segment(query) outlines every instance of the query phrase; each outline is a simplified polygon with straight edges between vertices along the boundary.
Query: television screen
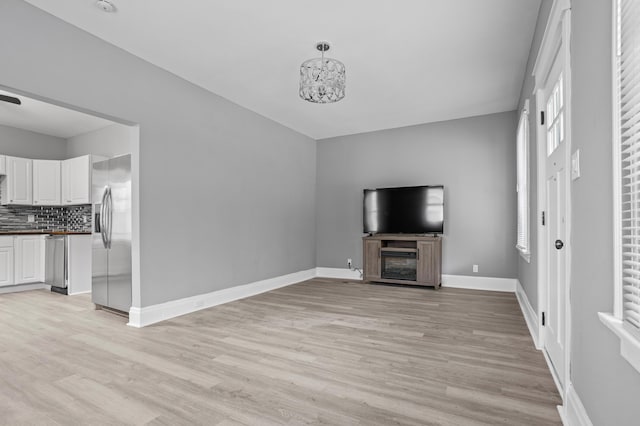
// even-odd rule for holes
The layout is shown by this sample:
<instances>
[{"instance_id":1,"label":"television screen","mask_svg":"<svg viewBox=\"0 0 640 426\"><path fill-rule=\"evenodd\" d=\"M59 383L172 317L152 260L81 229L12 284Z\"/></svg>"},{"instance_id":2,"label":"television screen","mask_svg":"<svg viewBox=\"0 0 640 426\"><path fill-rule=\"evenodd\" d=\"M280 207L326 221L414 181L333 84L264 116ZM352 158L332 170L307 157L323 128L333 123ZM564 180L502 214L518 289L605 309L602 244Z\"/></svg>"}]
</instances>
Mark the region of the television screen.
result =
<instances>
[{"instance_id":1,"label":"television screen","mask_svg":"<svg viewBox=\"0 0 640 426\"><path fill-rule=\"evenodd\" d=\"M444 217L444 186L423 186L390 188L364 189L364 200L363 223L364 233L411 233L415 234L438 233L443 233Z\"/></svg>"}]
</instances>

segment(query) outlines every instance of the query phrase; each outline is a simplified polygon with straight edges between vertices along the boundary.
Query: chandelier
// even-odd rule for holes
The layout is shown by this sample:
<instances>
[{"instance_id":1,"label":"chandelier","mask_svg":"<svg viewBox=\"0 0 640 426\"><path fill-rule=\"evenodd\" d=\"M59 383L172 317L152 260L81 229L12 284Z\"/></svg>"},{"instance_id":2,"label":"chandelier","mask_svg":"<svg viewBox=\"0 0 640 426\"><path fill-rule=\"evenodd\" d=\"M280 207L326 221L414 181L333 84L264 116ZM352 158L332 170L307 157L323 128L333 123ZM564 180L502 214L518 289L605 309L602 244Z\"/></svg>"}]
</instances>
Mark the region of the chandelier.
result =
<instances>
[{"instance_id":1,"label":"chandelier","mask_svg":"<svg viewBox=\"0 0 640 426\"><path fill-rule=\"evenodd\" d=\"M336 102L344 98L345 94L345 67L343 63L337 60L324 57L325 52L330 49L330 44L326 41L321 41L316 44L316 49L322 53L321 58L315 58L304 61L300 68L300 81L299 96L304 100L315 103L331 103Z\"/></svg>"}]
</instances>

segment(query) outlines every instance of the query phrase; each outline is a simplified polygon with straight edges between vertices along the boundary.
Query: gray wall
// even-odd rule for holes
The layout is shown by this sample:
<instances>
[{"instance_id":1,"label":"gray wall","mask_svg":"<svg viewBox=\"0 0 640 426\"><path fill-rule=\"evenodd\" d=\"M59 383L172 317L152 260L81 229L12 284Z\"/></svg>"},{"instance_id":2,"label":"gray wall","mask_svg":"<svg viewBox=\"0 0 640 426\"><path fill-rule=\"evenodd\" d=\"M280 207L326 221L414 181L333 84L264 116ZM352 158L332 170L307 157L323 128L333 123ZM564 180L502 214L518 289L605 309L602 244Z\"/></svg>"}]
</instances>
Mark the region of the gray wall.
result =
<instances>
[{"instance_id":1,"label":"gray wall","mask_svg":"<svg viewBox=\"0 0 640 426\"><path fill-rule=\"evenodd\" d=\"M76 157L88 154L94 154L109 158L118 155L133 153L133 148L131 142L131 127L118 124L114 124L109 126L72 137L67 140L66 152L68 158Z\"/></svg>"},{"instance_id":2,"label":"gray wall","mask_svg":"<svg viewBox=\"0 0 640 426\"><path fill-rule=\"evenodd\" d=\"M3 0L0 4L0 49L3 59L0 82L11 90L20 91L121 121L140 124L140 224L141 305L145 306L234 286L315 267L315 141L187 82L19 0Z\"/></svg>"},{"instance_id":3,"label":"gray wall","mask_svg":"<svg viewBox=\"0 0 640 426\"><path fill-rule=\"evenodd\" d=\"M320 140L317 150L317 267L346 268L346 258L353 258L355 266L362 266L362 190L366 188L435 184L443 184L445 188L445 230L443 242L443 274L472 275L472 264L479 264L479 276L515 278L517 271L515 244L516 240L515 139L517 121L515 111L489 115Z\"/></svg>"},{"instance_id":4,"label":"gray wall","mask_svg":"<svg viewBox=\"0 0 640 426\"><path fill-rule=\"evenodd\" d=\"M572 381L594 425L637 425L640 418L640 405L637 400L640 393L640 374L621 357L619 339L598 320L597 312L613 312L613 268L612 151L611 142L612 138L611 5L611 1L573 1L572 6L572 120L572 136L573 150L580 149L581 177L572 184L572 259L571 274L572 338L571 359Z\"/></svg>"},{"instance_id":5,"label":"gray wall","mask_svg":"<svg viewBox=\"0 0 640 426\"><path fill-rule=\"evenodd\" d=\"M636 425L640 416L640 407L636 402L640 389L640 375L620 355L619 339L599 321L597 312L611 312L613 308L613 256L612 139L611 2L585 2L573 1L572 6L571 66L572 76L572 150L580 149L581 177L572 183L572 233L570 237L572 251L571 280L572 337L571 348L571 380L594 425ZM520 101L520 109L527 97L533 101L532 92L534 84L531 73L552 3L552 0L543 0L541 7ZM518 276L532 305L537 309L537 275L536 228L532 222L531 234L533 251L531 265L519 259ZM531 213L535 218L536 149L532 142L531 157L532 204ZM535 143L537 125L531 116L531 141ZM535 102L531 102L531 111L536 111Z\"/></svg>"},{"instance_id":6,"label":"gray wall","mask_svg":"<svg viewBox=\"0 0 640 426\"><path fill-rule=\"evenodd\" d=\"M0 154L26 158L59 160L66 159L66 139L51 136L12 127L0 125ZM0 70L0 82L2 82L2 77L5 70Z\"/></svg>"},{"instance_id":7,"label":"gray wall","mask_svg":"<svg viewBox=\"0 0 640 426\"><path fill-rule=\"evenodd\" d=\"M518 112L518 118L524 106L525 100L529 99L529 118L530 140L529 144L530 192L530 204L529 209L530 225L529 229L531 258L529 263L522 257L518 255L518 278L533 308L537 313L538 307L538 273L537 250L538 226L540 219L537 203L537 131L539 126L536 114L537 108L536 101L533 91L536 84L532 74L538 52L544 33L546 24L553 2L552 0L542 0L530 51L520 97Z\"/></svg>"}]
</instances>

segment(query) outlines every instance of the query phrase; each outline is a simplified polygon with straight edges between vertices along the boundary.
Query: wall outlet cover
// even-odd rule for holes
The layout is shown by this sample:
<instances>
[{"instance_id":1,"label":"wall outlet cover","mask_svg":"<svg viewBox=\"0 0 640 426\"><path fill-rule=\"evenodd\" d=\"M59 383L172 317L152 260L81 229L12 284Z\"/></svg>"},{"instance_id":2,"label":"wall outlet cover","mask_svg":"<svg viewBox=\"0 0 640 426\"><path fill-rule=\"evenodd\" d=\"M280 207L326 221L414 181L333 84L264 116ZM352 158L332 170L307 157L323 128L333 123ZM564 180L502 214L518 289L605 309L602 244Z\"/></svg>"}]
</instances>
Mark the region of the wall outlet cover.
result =
<instances>
[{"instance_id":1,"label":"wall outlet cover","mask_svg":"<svg viewBox=\"0 0 640 426\"><path fill-rule=\"evenodd\" d=\"M27 218L27 222L31 223L35 222L35 215L28 215Z\"/></svg>"}]
</instances>

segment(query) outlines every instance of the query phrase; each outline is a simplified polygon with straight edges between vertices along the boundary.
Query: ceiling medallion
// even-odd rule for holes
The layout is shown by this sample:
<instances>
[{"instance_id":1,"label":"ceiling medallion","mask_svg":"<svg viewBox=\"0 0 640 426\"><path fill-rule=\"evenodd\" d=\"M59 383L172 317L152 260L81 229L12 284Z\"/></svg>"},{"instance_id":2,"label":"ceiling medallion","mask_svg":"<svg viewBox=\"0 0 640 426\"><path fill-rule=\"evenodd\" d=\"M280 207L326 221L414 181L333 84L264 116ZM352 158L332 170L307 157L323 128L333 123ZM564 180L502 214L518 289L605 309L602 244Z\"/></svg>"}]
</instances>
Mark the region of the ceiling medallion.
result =
<instances>
[{"instance_id":1,"label":"ceiling medallion","mask_svg":"<svg viewBox=\"0 0 640 426\"><path fill-rule=\"evenodd\" d=\"M333 103L339 101L345 97L345 67L343 63L335 59L329 58L325 58L324 53L330 49L330 44L326 41L321 41L316 44L316 49L322 53L321 58L315 58L304 61L300 68L300 79L299 96L305 100L314 103Z\"/></svg>"}]
</instances>

